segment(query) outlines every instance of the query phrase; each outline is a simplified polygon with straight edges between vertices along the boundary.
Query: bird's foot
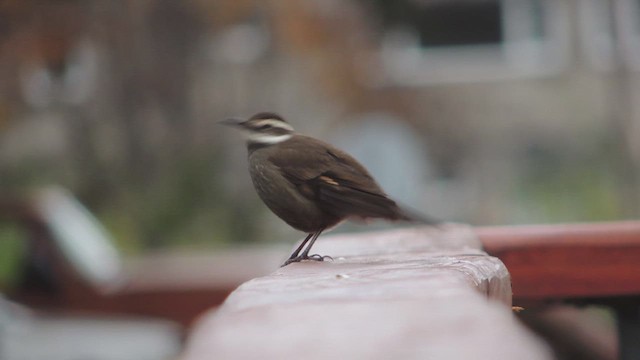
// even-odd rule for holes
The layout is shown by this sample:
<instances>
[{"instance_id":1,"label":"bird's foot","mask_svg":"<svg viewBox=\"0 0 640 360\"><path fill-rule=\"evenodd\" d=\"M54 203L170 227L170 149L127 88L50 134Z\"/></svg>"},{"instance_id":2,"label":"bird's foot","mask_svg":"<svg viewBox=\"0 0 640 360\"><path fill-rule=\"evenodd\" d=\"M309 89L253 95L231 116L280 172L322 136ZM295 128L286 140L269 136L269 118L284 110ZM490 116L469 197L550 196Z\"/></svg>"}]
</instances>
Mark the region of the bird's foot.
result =
<instances>
[{"instance_id":1,"label":"bird's foot","mask_svg":"<svg viewBox=\"0 0 640 360\"><path fill-rule=\"evenodd\" d=\"M290 258L284 262L281 266L282 267L283 267L292 263L299 262L304 261L302 260L321 261L329 260L333 261L333 258L330 256L324 256L317 254L309 255L311 256L304 254L298 256Z\"/></svg>"},{"instance_id":2,"label":"bird's foot","mask_svg":"<svg viewBox=\"0 0 640 360\"><path fill-rule=\"evenodd\" d=\"M325 261L325 259L327 259L333 261L334 259L330 256L324 256L317 254L312 254L314 255L307 256L306 259L316 261Z\"/></svg>"}]
</instances>

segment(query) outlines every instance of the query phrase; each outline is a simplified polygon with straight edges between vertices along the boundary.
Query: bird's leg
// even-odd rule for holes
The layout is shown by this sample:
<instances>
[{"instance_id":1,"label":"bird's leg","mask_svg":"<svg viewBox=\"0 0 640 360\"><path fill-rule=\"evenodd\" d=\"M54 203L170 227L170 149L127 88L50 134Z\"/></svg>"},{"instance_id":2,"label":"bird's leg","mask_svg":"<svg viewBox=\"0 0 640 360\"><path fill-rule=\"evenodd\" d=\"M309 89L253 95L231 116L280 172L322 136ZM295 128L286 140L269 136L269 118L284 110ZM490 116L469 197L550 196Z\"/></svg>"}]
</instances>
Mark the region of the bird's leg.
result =
<instances>
[{"instance_id":1,"label":"bird's leg","mask_svg":"<svg viewBox=\"0 0 640 360\"><path fill-rule=\"evenodd\" d=\"M304 259L319 261L324 261L326 257L327 258L332 260L334 259L329 256L322 256L318 254L310 255L309 254L311 248L314 244L317 239L324 229L319 231L318 231L311 240L306 248L300 256Z\"/></svg>"},{"instance_id":2,"label":"bird's leg","mask_svg":"<svg viewBox=\"0 0 640 360\"><path fill-rule=\"evenodd\" d=\"M317 255L317 254L309 256L308 254L315 241L319 236L322 232L322 230L318 231L318 232L310 234L296 250L291 256L282 266L285 266L291 263L295 262L299 262L305 260L324 261L325 258L332 259L331 257ZM303 254L298 255L304 246L310 239L310 241L306 248L302 253Z\"/></svg>"},{"instance_id":3,"label":"bird's leg","mask_svg":"<svg viewBox=\"0 0 640 360\"><path fill-rule=\"evenodd\" d=\"M300 252L307 243L315 234L316 233L310 233L301 243L285 262L280 266L282 267L294 262L298 262L304 259L299 255Z\"/></svg>"},{"instance_id":4,"label":"bird's leg","mask_svg":"<svg viewBox=\"0 0 640 360\"><path fill-rule=\"evenodd\" d=\"M306 245L309 240L314 234L315 233L310 233L301 243L295 251L290 255L289 260L296 258L304 246Z\"/></svg>"}]
</instances>

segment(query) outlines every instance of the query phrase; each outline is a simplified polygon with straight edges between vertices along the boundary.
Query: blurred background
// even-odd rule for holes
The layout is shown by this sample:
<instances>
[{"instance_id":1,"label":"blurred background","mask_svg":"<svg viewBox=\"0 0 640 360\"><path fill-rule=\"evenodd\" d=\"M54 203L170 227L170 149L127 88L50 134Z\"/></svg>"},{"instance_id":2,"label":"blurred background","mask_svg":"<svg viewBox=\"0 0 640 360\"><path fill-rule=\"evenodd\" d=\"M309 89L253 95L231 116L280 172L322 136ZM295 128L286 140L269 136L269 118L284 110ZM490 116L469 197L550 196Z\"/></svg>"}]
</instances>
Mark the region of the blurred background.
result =
<instances>
[{"instance_id":1,"label":"blurred background","mask_svg":"<svg viewBox=\"0 0 640 360\"><path fill-rule=\"evenodd\" d=\"M388 192L409 205L438 218L484 225L598 220L637 217L639 139L636 71L640 65L640 9L637 1L432 1L426 0L380 1L166 1L3 1L0 9L0 185L5 193L25 192L35 187L53 184L70 189L113 233L119 247L130 252L159 247L213 247L239 243L279 240L272 227L290 240L297 236L266 210L253 191L246 168L246 150L240 137L214 122L230 116L248 116L263 109L281 113L301 132L328 140L354 154L372 170Z\"/></svg>"},{"instance_id":2,"label":"blurred background","mask_svg":"<svg viewBox=\"0 0 640 360\"><path fill-rule=\"evenodd\" d=\"M80 201L113 245L111 252L133 255L160 250L219 250L236 245L285 243L287 248L301 236L270 213L254 193L248 176L245 145L238 135L216 124L218 120L267 110L279 112L300 132L332 142L361 159L392 197L436 218L478 225L569 222L637 218L640 212L639 184L640 140L640 0L348 0L187 0L96 1L92 0L2 0L0 4L0 188L3 218L0 222L0 267L5 286L15 280L18 254L35 251L19 240L22 230L11 218L43 199L41 190L55 186L67 201Z\"/></svg>"}]
</instances>

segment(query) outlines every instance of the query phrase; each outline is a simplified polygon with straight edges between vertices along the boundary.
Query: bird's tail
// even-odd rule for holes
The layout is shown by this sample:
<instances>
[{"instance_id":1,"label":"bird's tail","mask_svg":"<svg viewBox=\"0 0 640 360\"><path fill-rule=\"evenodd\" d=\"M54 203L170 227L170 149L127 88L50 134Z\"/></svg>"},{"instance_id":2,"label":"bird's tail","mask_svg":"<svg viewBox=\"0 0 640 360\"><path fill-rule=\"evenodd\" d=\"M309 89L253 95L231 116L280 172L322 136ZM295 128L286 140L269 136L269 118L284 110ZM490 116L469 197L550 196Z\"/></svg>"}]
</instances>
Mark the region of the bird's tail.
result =
<instances>
[{"instance_id":1,"label":"bird's tail","mask_svg":"<svg viewBox=\"0 0 640 360\"><path fill-rule=\"evenodd\" d=\"M379 193L362 190L355 186L348 186L348 183L341 186L320 186L317 192L318 198L322 200L323 209L329 213L344 217L351 217L364 219L375 218L386 219L394 221L404 221L434 225L442 224L442 221L426 216L408 207L398 205L396 201L392 200L383 193Z\"/></svg>"},{"instance_id":2,"label":"bird's tail","mask_svg":"<svg viewBox=\"0 0 640 360\"><path fill-rule=\"evenodd\" d=\"M392 220L404 221L424 224L436 226L441 225L444 223L443 221L426 215L408 207L398 205L396 215L397 213L397 217Z\"/></svg>"}]
</instances>

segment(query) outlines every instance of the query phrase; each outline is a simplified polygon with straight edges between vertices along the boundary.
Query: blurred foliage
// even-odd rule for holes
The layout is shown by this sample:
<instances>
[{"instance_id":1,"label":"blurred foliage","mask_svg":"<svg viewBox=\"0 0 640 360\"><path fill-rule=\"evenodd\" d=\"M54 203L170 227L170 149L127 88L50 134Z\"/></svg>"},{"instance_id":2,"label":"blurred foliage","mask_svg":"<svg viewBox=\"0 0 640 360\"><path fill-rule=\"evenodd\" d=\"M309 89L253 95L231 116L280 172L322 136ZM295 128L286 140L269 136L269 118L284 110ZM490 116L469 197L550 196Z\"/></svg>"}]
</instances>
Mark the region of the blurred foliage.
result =
<instances>
[{"instance_id":1,"label":"blurred foliage","mask_svg":"<svg viewBox=\"0 0 640 360\"><path fill-rule=\"evenodd\" d=\"M614 220L624 216L619 197L619 180L616 176L615 165L611 160L615 155L615 149L610 142L603 142L581 153L562 152L562 144L553 144L530 146L522 157L522 171L518 180L516 180L515 197L524 213L517 222L576 222Z\"/></svg>"},{"instance_id":2,"label":"blurred foliage","mask_svg":"<svg viewBox=\"0 0 640 360\"><path fill-rule=\"evenodd\" d=\"M53 184L70 189L110 230L118 246L127 253L174 246L202 246L215 247L256 240L258 214L263 211L255 202L230 191L219 175L228 170L221 152L221 136L208 125L234 109L227 99L211 99L211 92L233 88L233 81L219 81L234 65L216 63L207 49L218 34L208 27L218 19L229 16L244 19L247 6L222 6L189 2L155 1L142 3L117 0L110 2L12 2L0 5L0 18L6 18L0 38L0 75L4 75L0 90L2 100L0 138L0 189L4 193L27 193L32 189ZM213 82L207 80L210 72L215 74Z\"/></svg>"},{"instance_id":3,"label":"blurred foliage","mask_svg":"<svg viewBox=\"0 0 640 360\"><path fill-rule=\"evenodd\" d=\"M257 228L255 220L258 210L249 210L256 207L233 198L221 182L217 172L211 170L216 164L215 156L210 157L197 155L178 162L168 173L161 176L149 186L126 186L119 198L111 202L98 215L113 233L119 247L129 252L136 252L146 248L177 247L218 247L255 239ZM245 216L239 216L238 212L243 212Z\"/></svg>"},{"instance_id":4,"label":"blurred foliage","mask_svg":"<svg viewBox=\"0 0 640 360\"><path fill-rule=\"evenodd\" d=\"M19 274L22 268L27 249L27 243L25 237L24 229L19 227L17 224L13 224L6 222L0 222L0 291L4 288L11 288L14 284L12 283L19 278Z\"/></svg>"}]
</instances>

